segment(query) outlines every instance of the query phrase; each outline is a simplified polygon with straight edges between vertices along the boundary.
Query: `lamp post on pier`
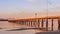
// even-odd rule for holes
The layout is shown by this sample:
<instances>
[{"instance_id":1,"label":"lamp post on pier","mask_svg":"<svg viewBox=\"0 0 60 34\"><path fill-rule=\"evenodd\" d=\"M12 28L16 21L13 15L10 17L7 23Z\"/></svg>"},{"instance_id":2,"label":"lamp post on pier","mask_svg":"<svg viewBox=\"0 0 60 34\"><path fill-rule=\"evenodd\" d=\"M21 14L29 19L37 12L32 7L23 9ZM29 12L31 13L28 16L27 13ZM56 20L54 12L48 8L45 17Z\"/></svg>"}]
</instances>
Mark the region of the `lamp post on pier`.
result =
<instances>
[{"instance_id":1,"label":"lamp post on pier","mask_svg":"<svg viewBox=\"0 0 60 34\"><path fill-rule=\"evenodd\" d=\"M37 18L37 13L35 13L35 18Z\"/></svg>"}]
</instances>

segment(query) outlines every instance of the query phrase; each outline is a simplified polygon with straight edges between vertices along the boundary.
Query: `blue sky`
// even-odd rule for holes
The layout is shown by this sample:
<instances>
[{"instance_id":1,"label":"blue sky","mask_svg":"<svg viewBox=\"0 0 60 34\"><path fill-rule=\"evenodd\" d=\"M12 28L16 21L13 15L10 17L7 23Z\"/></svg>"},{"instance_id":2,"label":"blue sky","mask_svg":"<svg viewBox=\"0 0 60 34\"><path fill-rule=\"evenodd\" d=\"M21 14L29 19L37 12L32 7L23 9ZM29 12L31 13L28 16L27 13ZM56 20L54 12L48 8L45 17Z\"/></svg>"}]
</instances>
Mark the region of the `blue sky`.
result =
<instances>
[{"instance_id":1,"label":"blue sky","mask_svg":"<svg viewBox=\"0 0 60 34\"><path fill-rule=\"evenodd\" d=\"M30 17L34 17L34 13L38 13L38 16L42 17L40 16L46 16L47 10L46 12L47 8L47 0L0 0L0 17L9 18L23 18ZM60 7L60 0L48 0L48 5L49 15L53 14L54 15L58 15L60 10L59 11ZM56 14L57 11L58 14Z\"/></svg>"}]
</instances>

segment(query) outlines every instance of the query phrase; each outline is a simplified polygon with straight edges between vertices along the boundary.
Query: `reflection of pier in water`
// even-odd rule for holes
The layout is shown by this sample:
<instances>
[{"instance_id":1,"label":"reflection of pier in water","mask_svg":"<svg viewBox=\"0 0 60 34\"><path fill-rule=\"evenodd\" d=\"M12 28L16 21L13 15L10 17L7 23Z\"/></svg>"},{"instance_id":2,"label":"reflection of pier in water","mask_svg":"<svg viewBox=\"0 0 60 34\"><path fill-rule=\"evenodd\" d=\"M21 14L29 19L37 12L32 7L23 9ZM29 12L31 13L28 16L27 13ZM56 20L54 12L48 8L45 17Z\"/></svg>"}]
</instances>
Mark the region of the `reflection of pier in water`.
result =
<instances>
[{"instance_id":1,"label":"reflection of pier in water","mask_svg":"<svg viewBox=\"0 0 60 34\"><path fill-rule=\"evenodd\" d=\"M55 23L53 23L56 18L58 25L58 31L60 28L60 18L58 17L47 17L49 18L46 17L44 18L35 18L23 19L13 20L9 20L9 22L13 22L16 23L27 26L34 28L46 28L44 29L47 31L54 31L54 26L53 28L54 24ZM51 21L51 29L49 30L48 24L50 19ZM45 27L44 26L44 22L46 22L45 25L46 23Z\"/></svg>"}]
</instances>

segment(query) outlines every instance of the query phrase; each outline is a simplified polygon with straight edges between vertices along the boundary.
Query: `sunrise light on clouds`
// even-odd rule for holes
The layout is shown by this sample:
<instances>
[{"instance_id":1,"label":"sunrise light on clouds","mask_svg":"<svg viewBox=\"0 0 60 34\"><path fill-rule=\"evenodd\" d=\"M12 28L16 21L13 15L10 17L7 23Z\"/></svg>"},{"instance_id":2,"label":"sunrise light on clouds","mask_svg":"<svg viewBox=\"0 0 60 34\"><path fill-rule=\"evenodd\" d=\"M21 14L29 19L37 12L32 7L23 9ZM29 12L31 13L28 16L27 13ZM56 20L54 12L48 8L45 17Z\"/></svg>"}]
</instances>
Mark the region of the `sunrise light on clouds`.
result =
<instances>
[{"instance_id":1,"label":"sunrise light on clouds","mask_svg":"<svg viewBox=\"0 0 60 34\"><path fill-rule=\"evenodd\" d=\"M30 18L34 17L34 14L37 13L38 14L37 17L39 17L46 16L47 10L47 0L0 0L0 18L28 18L32 17ZM60 12L60 0L48 0L48 10L49 16L59 16Z\"/></svg>"}]
</instances>

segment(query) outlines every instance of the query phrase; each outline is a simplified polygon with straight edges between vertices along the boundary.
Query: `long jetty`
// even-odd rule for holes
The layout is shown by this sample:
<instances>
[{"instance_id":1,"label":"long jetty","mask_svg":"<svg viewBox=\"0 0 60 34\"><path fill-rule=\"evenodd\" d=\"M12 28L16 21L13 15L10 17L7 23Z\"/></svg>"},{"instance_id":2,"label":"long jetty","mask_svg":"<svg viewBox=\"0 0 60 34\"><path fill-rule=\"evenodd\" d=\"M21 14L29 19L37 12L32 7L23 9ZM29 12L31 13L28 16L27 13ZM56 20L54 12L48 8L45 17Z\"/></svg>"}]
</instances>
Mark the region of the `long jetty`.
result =
<instances>
[{"instance_id":1,"label":"long jetty","mask_svg":"<svg viewBox=\"0 0 60 34\"><path fill-rule=\"evenodd\" d=\"M51 30L50 31L54 31L54 26L53 28L54 24L53 21L54 23L54 19L57 19L58 26L58 30L60 30L60 17L45 17L43 18L32 18L24 19L12 20L7 20L10 22L18 23L19 24L31 27L38 28L46 28L46 31L49 31L48 23L49 18L51 21ZM45 23L46 25L45 26L47 27L44 27L44 22L47 22Z\"/></svg>"}]
</instances>

